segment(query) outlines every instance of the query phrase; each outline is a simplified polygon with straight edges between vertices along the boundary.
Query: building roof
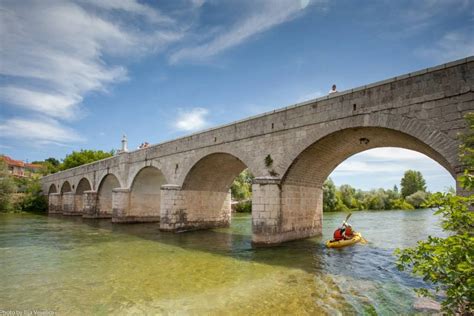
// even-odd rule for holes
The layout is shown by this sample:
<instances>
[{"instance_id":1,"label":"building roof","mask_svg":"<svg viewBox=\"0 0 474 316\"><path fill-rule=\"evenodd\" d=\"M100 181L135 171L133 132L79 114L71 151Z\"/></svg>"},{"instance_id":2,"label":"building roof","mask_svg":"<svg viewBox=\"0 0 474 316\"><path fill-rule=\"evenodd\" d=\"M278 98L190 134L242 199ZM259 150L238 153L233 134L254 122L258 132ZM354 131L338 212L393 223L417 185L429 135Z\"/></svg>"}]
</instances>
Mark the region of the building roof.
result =
<instances>
[{"instance_id":1,"label":"building roof","mask_svg":"<svg viewBox=\"0 0 474 316\"><path fill-rule=\"evenodd\" d=\"M20 160L15 160L8 156L2 155L4 156L1 156L5 162L8 166L13 166L26 168L31 169L37 169L41 168L41 165L37 164L34 164L26 163Z\"/></svg>"}]
</instances>

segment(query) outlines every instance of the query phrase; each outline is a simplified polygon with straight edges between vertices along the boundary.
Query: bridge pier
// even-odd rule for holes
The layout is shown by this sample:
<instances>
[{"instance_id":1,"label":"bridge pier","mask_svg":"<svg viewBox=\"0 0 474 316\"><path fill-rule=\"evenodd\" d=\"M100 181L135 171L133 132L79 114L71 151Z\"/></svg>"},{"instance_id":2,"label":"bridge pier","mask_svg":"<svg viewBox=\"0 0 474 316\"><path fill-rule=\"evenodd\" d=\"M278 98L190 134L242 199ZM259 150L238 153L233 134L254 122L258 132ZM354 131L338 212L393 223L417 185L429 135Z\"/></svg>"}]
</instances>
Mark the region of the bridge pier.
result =
<instances>
[{"instance_id":1,"label":"bridge pier","mask_svg":"<svg viewBox=\"0 0 474 316\"><path fill-rule=\"evenodd\" d=\"M162 185L161 192L160 229L164 231L184 231L229 226L231 221L231 196L230 191L226 192L183 190L179 185Z\"/></svg>"},{"instance_id":2,"label":"bridge pier","mask_svg":"<svg viewBox=\"0 0 474 316\"><path fill-rule=\"evenodd\" d=\"M61 195L60 193L50 193L48 197L48 214L62 214L62 210Z\"/></svg>"},{"instance_id":3,"label":"bridge pier","mask_svg":"<svg viewBox=\"0 0 474 316\"><path fill-rule=\"evenodd\" d=\"M253 196L252 199L252 229L253 233L252 240L253 244L269 245L297 239L310 237L321 234L322 230L322 188L318 188L294 185L281 184L281 179L270 177L263 177L259 178L255 178L252 187Z\"/></svg>"},{"instance_id":4,"label":"bridge pier","mask_svg":"<svg viewBox=\"0 0 474 316\"><path fill-rule=\"evenodd\" d=\"M98 192L93 190L88 190L90 191L84 191L83 196L83 215L82 213L83 218L97 218Z\"/></svg>"},{"instance_id":5,"label":"bridge pier","mask_svg":"<svg viewBox=\"0 0 474 316\"><path fill-rule=\"evenodd\" d=\"M62 198L62 214L65 215L82 215L75 212L76 207L75 202L75 194L72 192L64 192Z\"/></svg>"}]
</instances>

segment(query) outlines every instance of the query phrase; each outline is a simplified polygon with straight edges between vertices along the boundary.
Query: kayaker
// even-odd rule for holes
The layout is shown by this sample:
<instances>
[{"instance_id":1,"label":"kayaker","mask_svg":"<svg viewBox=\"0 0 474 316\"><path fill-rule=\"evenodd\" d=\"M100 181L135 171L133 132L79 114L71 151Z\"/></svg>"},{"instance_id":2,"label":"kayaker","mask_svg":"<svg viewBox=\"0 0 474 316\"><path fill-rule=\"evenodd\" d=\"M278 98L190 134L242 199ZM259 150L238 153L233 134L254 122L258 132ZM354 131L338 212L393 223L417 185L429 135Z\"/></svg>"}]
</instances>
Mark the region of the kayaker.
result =
<instances>
[{"instance_id":1,"label":"kayaker","mask_svg":"<svg viewBox=\"0 0 474 316\"><path fill-rule=\"evenodd\" d=\"M352 227L349 223L345 222L343 222L342 226L336 229L333 236L335 241L341 240L345 240L352 239L354 236L353 232Z\"/></svg>"}]
</instances>

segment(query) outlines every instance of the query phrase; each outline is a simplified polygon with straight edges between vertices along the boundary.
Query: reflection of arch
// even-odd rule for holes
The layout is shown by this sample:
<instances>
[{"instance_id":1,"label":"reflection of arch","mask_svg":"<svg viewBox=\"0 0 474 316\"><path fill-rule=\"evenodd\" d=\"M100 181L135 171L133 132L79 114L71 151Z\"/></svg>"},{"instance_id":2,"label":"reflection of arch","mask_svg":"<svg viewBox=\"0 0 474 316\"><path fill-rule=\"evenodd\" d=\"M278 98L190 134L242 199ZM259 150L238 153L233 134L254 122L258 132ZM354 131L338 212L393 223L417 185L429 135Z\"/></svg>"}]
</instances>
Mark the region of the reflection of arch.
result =
<instances>
[{"instance_id":1,"label":"reflection of arch","mask_svg":"<svg viewBox=\"0 0 474 316\"><path fill-rule=\"evenodd\" d=\"M168 182L162 172L158 168L152 167L144 167L135 176L131 185L130 192L130 205L129 216L148 217L153 217L158 218L160 215L160 201L161 191L160 193L161 186Z\"/></svg>"},{"instance_id":2,"label":"reflection of arch","mask_svg":"<svg viewBox=\"0 0 474 316\"><path fill-rule=\"evenodd\" d=\"M66 181L62 184L61 189L61 194L68 192L69 192L73 191L71 190L71 186L69 182L67 181Z\"/></svg>"},{"instance_id":3,"label":"reflection of arch","mask_svg":"<svg viewBox=\"0 0 474 316\"><path fill-rule=\"evenodd\" d=\"M109 173L103 177L99 185L98 194L98 206L99 214L104 215L112 215L112 190L121 187L118 178L114 175Z\"/></svg>"},{"instance_id":4,"label":"reflection of arch","mask_svg":"<svg viewBox=\"0 0 474 316\"><path fill-rule=\"evenodd\" d=\"M381 147L398 147L413 150L424 154L437 162L445 168L449 172L454 176L454 169L445 157L420 140L407 134L391 129L376 127L361 127L341 130L324 137L311 145L304 150L295 158L285 174L283 180L283 184L300 185L307 186L320 187L324 181L329 175L338 165L349 157L355 154L369 149Z\"/></svg>"},{"instance_id":5,"label":"reflection of arch","mask_svg":"<svg viewBox=\"0 0 474 316\"><path fill-rule=\"evenodd\" d=\"M53 184L51 184L48 191L48 194L57 193L57 189L55 185Z\"/></svg>"},{"instance_id":6,"label":"reflection of arch","mask_svg":"<svg viewBox=\"0 0 474 316\"><path fill-rule=\"evenodd\" d=\"M186 177L182 186L184 190L210 191L225 192L227 193L233 181L247 166L238 158L230 154L224 153L213 153L201 159L191 168Z\"/></svg>"},{"instance_id":7,"label":"reflection of arch","mask_svg":"<svg viewBox=\"0 0 474 316\"><path fill-rule=\"evenodd\" d=\"M86 178L82 178L77 185L75 195L75 199L74 204L75 202L75 208L76 212L82 213L84 205L83 204L83 192L91 190L91 186L89 180Z\"/></svg>"}]
</instances>

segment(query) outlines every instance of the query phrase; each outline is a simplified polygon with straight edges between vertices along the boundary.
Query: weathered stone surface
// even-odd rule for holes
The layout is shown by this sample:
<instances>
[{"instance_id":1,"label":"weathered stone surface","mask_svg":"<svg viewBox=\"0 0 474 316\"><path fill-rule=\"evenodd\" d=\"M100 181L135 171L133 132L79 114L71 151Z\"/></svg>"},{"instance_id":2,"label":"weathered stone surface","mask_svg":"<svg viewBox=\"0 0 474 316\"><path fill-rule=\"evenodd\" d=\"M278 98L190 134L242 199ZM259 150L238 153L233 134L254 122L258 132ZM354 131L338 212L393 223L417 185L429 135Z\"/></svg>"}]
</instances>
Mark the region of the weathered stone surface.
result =
<instances>
[{"instance_id":1,"label":"weathered stone surface","mask_svg":"<svg viewBox=\"0 0 474 316\"><path fill-rule=\"evenodd\" d=\"M87 217L113 217L113 222L122 222L160 220L160 229L178 231L229 225L230 221L230 207L229 188L233 179L247 167L256 177L253 187L253 242L258 243L272 243L312 236L321 232L322 214L322 183L335 167L351 155L372 148L389 146L407 148L423 153L439 163L455 177L463 171L458 159L458 133L468 129L462 115L474 111L474 57L464 59L305 102L143 149L119 154L114 157L47 176L42 179L43 191L49 193L50 213L62 212L63 206ZM74 192L73 209L67 196L63 203L65 192ZM88 189L78 190L80 181L88 181ZM83 194L83 207L79 204Z\"/></svg>"}]
</instances>

